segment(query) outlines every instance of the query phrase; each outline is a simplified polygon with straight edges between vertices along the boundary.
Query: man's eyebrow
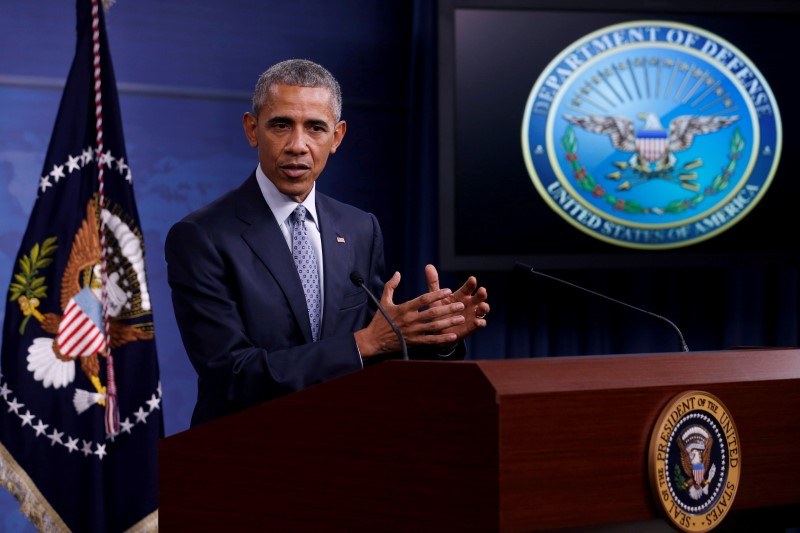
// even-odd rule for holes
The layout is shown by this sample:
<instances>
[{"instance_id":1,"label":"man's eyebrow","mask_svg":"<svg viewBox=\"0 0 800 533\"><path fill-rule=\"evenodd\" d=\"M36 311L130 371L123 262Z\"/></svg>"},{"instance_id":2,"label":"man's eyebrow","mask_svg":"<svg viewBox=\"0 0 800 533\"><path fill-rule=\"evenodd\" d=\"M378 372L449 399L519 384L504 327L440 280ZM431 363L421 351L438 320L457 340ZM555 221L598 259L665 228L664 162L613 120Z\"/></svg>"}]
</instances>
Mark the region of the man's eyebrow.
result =
<instances>
[{"instance_id":1,"label":"man's eyebrow","mask_svg":"<svg viewBox=\"0 0 800 533\"><path fill-rule=\"evenodd\" d=\"M286 123L293 124L294 120L290 117L286 116L276 116L268 119L267 122L269 124L282 123Z\"/></svg>"},{"instance_id":2,"label":"man's eyebrow","mask_svg":"<svg viewBox=\"0 0 800 533\"><path fill-rule=\"evenodd\" d=\"M321 119L310 119L306 121L305 120L305 125L308 126L321 126L327 128L329 127L329 123L325 120Z\"/></svg>"}]
</instances>

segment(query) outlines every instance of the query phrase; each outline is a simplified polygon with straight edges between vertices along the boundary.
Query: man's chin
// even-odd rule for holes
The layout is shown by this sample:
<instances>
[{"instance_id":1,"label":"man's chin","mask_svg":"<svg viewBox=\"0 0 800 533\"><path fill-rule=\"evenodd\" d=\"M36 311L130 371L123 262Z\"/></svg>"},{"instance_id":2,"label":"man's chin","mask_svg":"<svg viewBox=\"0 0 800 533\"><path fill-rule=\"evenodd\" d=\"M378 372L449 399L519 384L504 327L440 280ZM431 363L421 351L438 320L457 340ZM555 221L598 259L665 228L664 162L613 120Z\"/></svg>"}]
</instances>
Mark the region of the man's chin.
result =
<instances>
[{"instance_id":1,"label":"man's chin","mask_svg":"<svg viewBox=\"0 0 800 533\"><path fill-rule=\"evenodd\" d=\"M285 195L300 202L306 198L313 186L314 181L301 181L303 182L290 183L284 182L277 187L280 192Z\"/></svg>"}]
</instances>

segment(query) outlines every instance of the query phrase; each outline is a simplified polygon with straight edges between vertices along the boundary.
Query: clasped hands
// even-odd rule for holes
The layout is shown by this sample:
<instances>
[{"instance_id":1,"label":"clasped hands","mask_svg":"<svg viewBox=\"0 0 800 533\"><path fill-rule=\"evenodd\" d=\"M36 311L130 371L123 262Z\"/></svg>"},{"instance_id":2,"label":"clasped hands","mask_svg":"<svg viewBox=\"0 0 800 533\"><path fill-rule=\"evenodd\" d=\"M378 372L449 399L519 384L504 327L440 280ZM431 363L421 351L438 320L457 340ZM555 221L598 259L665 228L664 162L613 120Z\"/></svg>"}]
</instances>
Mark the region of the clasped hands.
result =
<instances>
[{"instance_id":1,"label":"clasped hands","mask_svg":"<svg viewBox=\"0 0 800 533\"><path fill-rule=\"evenodd\" d=\"M454 293L448 288L440 289L438 273L434 265L426 265L425 272L429 291L411 300L398 304L393 303L394 292L399 285L401 278L400 272L396 272L385 284L381 299L381 304L409 345L438 345L444 347L451 347L458 341L468 336L478 329L485 327L487 323L485 317L490 309L487 299L487 290L483 287L478 287L476 278L472 276ZM400 343L396 335L381 313L376 313L367 327L354 333L362 358L367 358L378 354L399 351Z\"/></svg>"}]
</instances>

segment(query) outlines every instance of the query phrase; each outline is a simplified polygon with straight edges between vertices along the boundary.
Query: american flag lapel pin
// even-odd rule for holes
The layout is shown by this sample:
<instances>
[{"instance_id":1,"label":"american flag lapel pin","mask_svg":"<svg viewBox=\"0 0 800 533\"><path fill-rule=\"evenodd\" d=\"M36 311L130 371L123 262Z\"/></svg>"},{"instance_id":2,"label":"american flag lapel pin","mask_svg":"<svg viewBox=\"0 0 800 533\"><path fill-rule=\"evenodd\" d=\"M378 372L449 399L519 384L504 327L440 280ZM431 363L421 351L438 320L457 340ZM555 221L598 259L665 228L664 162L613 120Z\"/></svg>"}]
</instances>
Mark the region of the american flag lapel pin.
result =
<instances>
[{"instance_id":1,"label":"american flag lapel pin","mask_svg":"<svg viewBox=\"0 0 800 533\"><path fill-rule=\"evenodd\" d=\"M345 243L345 239L343 236L339 235L337 235L336 240L336 242L340 244L344 244Z\"/></svg>"}]
</instances>

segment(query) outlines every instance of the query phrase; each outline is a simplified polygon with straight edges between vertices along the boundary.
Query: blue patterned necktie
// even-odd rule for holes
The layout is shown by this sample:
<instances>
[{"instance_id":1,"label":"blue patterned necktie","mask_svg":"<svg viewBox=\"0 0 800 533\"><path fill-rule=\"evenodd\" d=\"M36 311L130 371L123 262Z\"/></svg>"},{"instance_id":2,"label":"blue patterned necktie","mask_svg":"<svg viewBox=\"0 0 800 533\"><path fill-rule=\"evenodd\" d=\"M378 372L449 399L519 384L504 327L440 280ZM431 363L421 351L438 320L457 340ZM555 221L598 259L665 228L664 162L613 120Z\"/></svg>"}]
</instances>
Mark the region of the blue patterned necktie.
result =
<instances>
[{"instance_id":1,"label":"blue patterned necktie","mask_svg":"<svg viewBox=\"0 0 800 533\"><path fill-rule=\"evenodd\" d=\"M307 305L311 327L313 341L316 342L319 337L321 308L321 301L319 277L318 262L305 225L306 209L303 205L298 205L290 216L292 231L292 254L302 285Z\"/></svg>"}]
</instances>

